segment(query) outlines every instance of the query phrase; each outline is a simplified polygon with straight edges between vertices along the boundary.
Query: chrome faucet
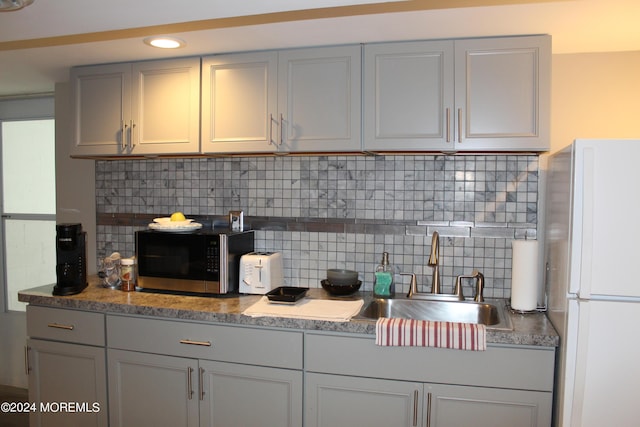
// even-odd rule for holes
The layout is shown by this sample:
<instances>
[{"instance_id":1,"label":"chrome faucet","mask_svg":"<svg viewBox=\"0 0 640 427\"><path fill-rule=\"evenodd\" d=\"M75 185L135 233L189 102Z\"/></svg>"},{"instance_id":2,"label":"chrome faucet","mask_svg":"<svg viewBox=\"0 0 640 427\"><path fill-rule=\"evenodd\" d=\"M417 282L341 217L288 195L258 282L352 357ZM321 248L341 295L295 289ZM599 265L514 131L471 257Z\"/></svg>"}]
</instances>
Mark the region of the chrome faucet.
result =
<instances>
[{"instance_id":1,"label":"chrome faucet","mask_svg":"<svg viewBox=\"0 0 640 427\"><path fill-rule=\"evenodd\" d=\"M439 233L435 230L432 235L431 252L428 261L428 266L433 268L432 284L431 293L434 294L440 294L440 288L439 261Z\"/></svg>"}]
</instances>

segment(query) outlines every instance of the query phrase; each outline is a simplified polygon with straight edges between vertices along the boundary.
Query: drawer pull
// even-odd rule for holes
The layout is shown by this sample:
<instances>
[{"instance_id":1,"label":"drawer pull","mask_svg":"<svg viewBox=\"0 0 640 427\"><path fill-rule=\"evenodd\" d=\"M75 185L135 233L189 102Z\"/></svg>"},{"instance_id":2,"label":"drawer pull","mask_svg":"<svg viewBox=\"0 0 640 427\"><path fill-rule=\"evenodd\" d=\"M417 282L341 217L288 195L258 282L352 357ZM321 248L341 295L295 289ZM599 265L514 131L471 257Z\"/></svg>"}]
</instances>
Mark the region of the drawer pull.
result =
<instances>
[{"instance_id":1,"label":"drawer pull","mask_svg":"<svg viewBox=\"0 0 640 427\"><path fill-rule=\"evenodd\" d=\"M74 325L67 325L55 323L49 323L47 326L51 328L54 328L68 330L74 330Z\"/></svg>"},{"instance_id":2,"label":"drawer pull","mask_svg":"<svg viewBox=\"0 0 640 427\"><path fill-rule=\"evenodd\" d=\"M418 402L419 394L418 390L414 390L414 394L413 411L413 425L414 427L418 425Z\"/></svg>"},{"instance_id":3,"label":"drawer pull","mask_svg":"<svg viewBox=\"0 0 640 427\"><path fill-rule=\"evenodd\" d=\"M197 341L186 339L185 339L178 341L182 344L192 345L205 346L209 347L212 345L210 341Z\"/></svg>"}]
</instances>

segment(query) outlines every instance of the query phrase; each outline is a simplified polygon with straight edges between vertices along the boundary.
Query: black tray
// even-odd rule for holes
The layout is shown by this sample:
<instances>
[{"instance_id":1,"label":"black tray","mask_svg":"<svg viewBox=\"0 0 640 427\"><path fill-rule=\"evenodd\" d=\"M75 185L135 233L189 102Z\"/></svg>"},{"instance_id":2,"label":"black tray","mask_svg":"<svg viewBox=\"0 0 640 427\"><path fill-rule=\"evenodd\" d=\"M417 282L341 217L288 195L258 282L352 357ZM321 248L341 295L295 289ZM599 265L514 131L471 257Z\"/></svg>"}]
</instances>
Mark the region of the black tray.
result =
<instances>
[{"instance_id":1,"label":"black tray","mask_svg":"<svg viewBox=\"0 0 640 427\"><path fill-rule=\"evenodd\" d=\"M293 287L289 287L284 286L273 289L266 294L267 298L272 302L289 303L293 303L304 297L309 288Z\"/></svg>"}]
</instances>

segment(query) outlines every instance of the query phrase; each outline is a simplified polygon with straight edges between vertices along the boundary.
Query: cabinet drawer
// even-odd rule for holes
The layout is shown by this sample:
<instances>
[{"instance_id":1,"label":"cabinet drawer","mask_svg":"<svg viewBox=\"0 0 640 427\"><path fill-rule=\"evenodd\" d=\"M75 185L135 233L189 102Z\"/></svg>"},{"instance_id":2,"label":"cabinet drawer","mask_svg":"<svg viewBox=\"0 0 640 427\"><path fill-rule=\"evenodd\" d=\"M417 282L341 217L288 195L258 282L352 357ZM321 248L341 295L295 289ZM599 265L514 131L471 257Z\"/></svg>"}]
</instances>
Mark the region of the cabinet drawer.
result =
<instances>
[{"instance_id":1,"label":"cabinet drawer","mask_svg":"<svg viewBox=\"0 0 640 427\"><path fill-rule=\"evenodd\" d=\"M38 338L99 346L105 346L105 315L100 313L95 313L64 309L28 305L27 310L27 335L33 338Z\"/></svg>"},{"instance_id":2,"label":"cabinet drawer","mask_svg":"<svg viewBox=\"0 0 640 427\"><path fill-rule=\"evenodd\" d=\"M301 332L269 330L241 327L214 325L176 321L109 315L107 319L107 340L109 348L113 348L193 358L296 369L302 369L302 356L303 336Z\"/></svg>"},{"instance_id":3,"label":"cabinet drawer","mask_svg":"<svg viewBox=\"0 0 640 427\"><path fill-rule=\"evenodd\" d=\"M305 367L307 371L338 374L437 383L510 388L541 391L553 391L555 352L553 348L539 347L520 348L509 346L491 346L482 352L445 349L416 347L387 347L377 346L373 337L369 338L308 333L305 338Z\"/></svg>"}]
</instances>

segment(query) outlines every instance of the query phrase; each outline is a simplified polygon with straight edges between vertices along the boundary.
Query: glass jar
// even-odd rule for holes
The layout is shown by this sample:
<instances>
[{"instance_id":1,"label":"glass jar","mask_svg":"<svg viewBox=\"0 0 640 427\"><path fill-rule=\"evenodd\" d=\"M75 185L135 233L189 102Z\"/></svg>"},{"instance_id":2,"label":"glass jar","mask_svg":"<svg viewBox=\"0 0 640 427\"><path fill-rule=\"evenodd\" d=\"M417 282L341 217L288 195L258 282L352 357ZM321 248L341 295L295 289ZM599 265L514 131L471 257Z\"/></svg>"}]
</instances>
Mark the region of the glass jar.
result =
<instances>
[{"instance_id":1,"label":"glass jar","mask_svg":"<svg viewBox=\"0 0 640 427\"><path fill-rule=\"evenodd\" d=\"M101 263L101 270L98 274L102 281L102 286L108 288L115 289L119 289L121 280L120 277L120 267L121 257L118 252L114 252L109 256L103 259Z\"/></svg>"},{"instance_id":2,"label":"glass jar","mask_svg":"<svg viewBox=\"0 0 640 427\"><path fill-rule=\"evenodd\" d=\"M135 258L122 258L120 265L120 276L121 282L120 286L121 290L127 292L134 291L136 286L135 267Z\"/></svg>"}]
</instances>

